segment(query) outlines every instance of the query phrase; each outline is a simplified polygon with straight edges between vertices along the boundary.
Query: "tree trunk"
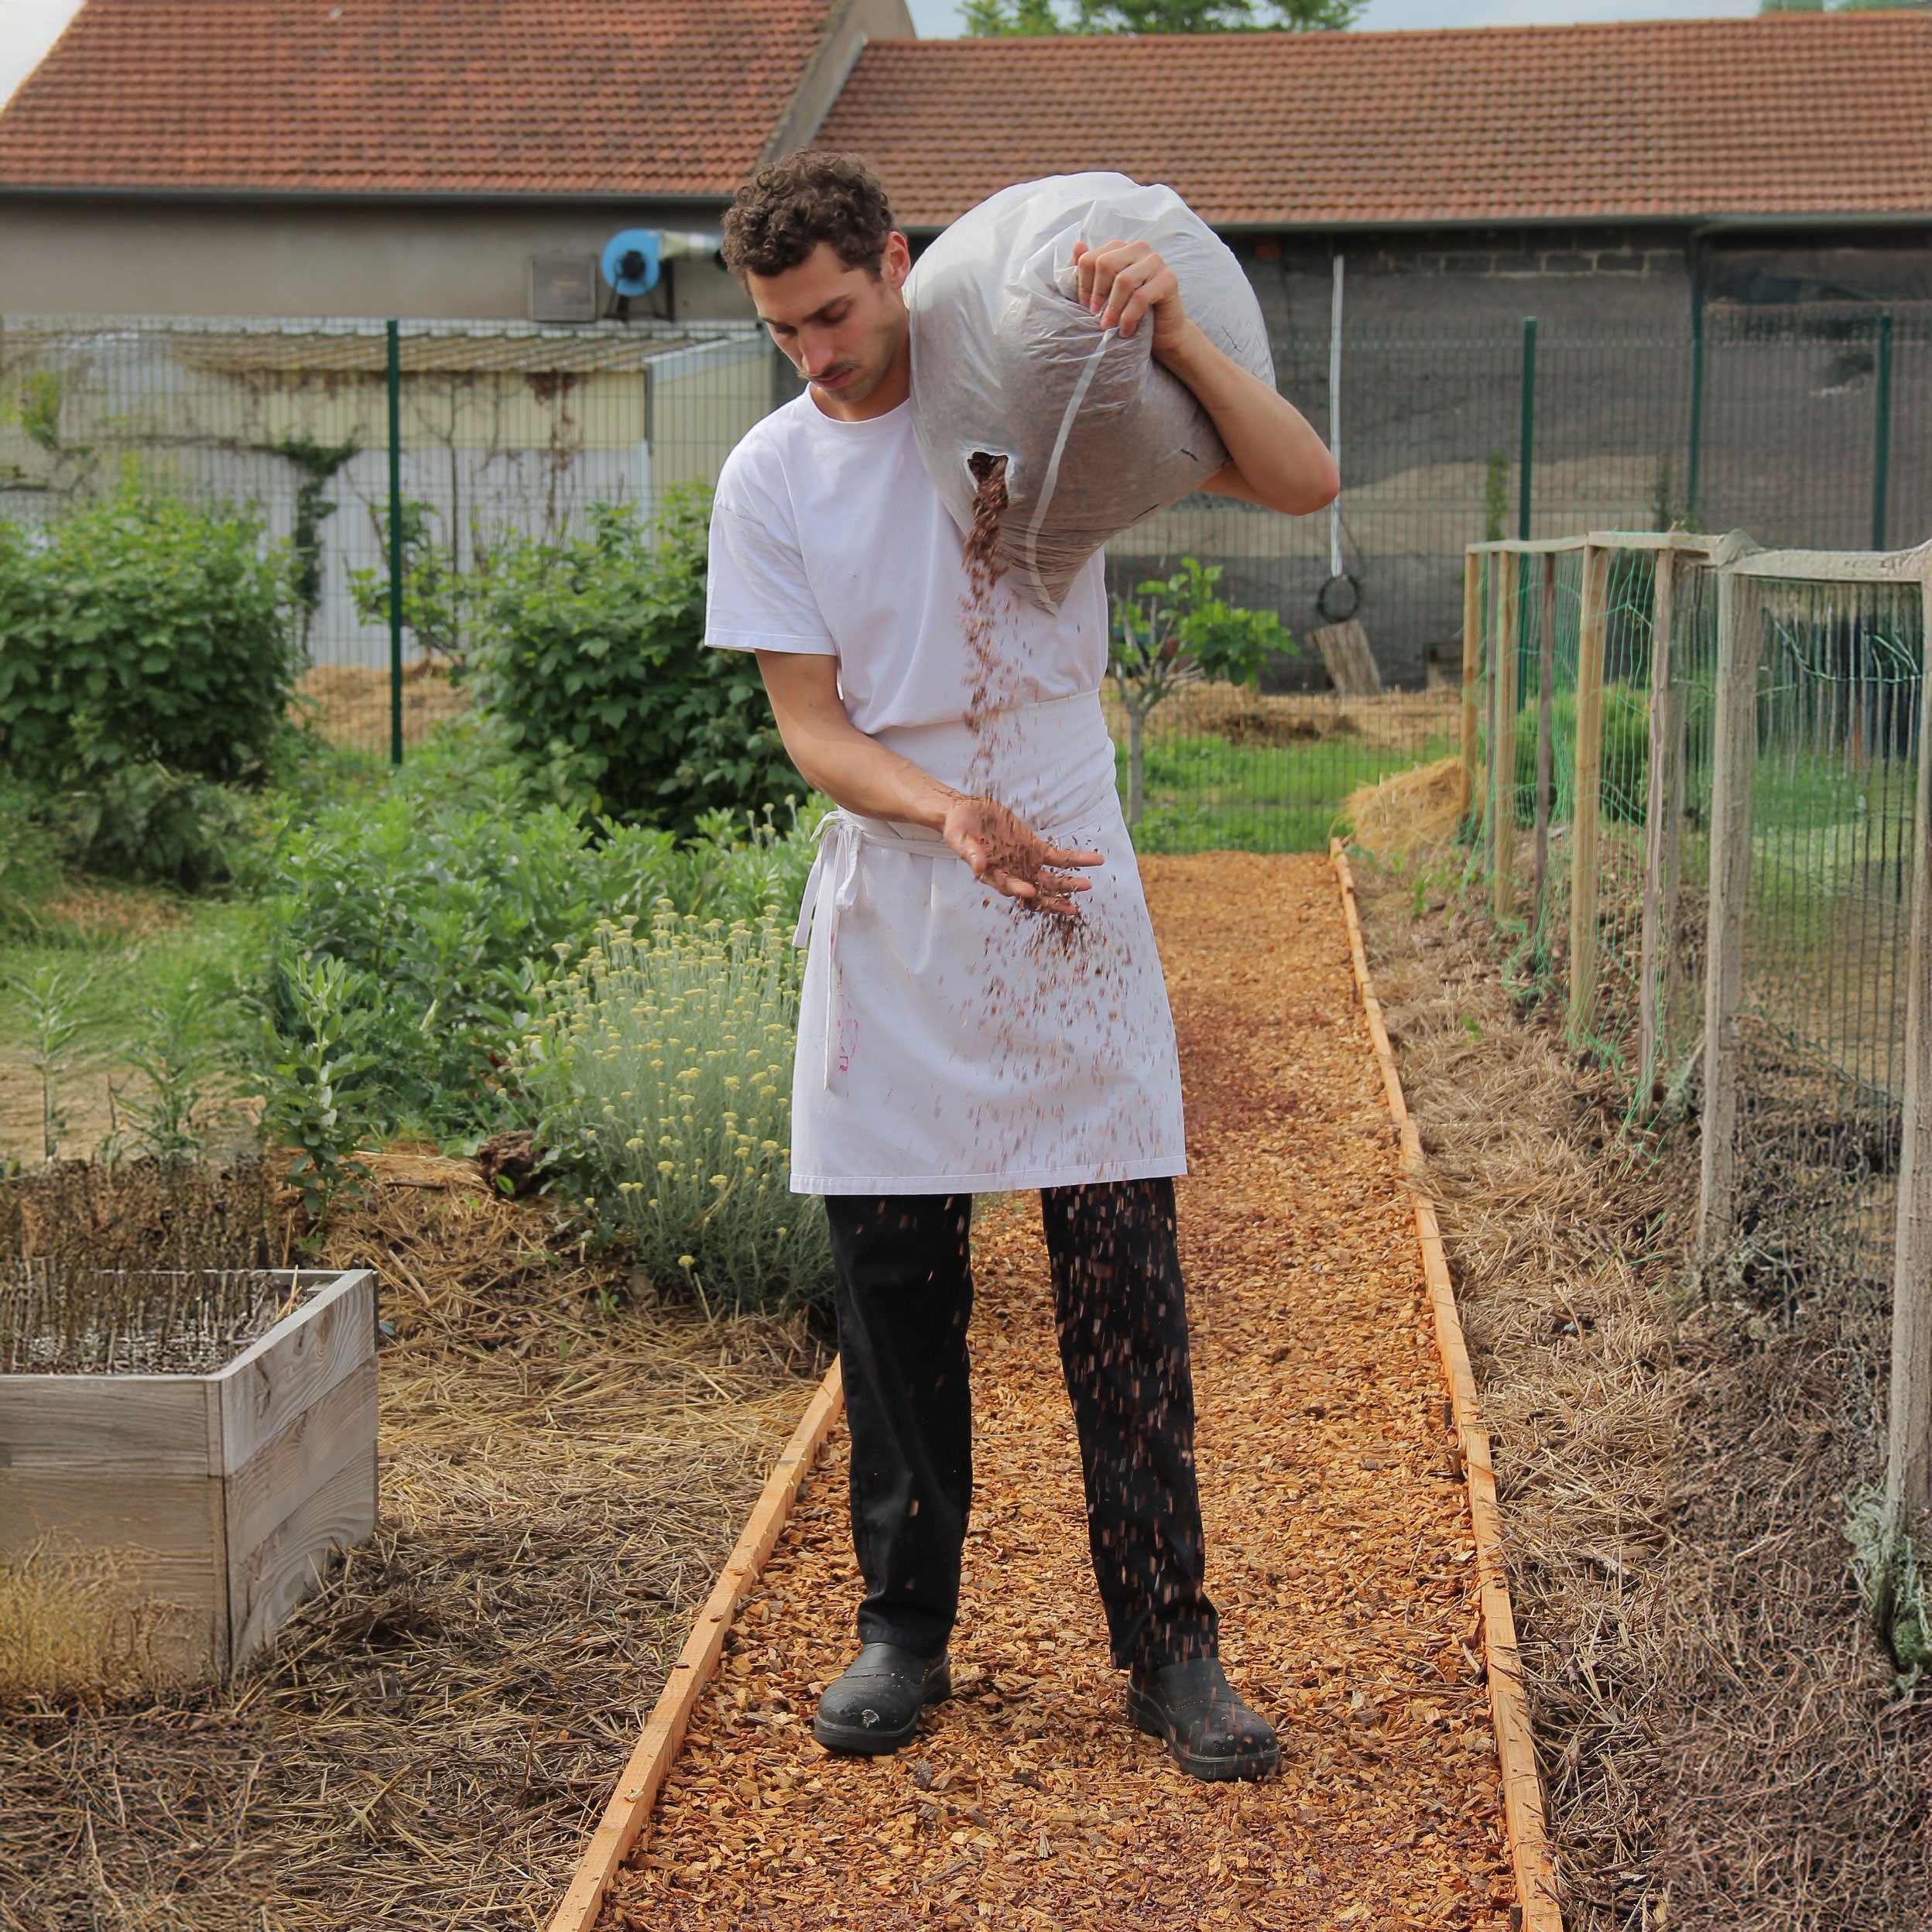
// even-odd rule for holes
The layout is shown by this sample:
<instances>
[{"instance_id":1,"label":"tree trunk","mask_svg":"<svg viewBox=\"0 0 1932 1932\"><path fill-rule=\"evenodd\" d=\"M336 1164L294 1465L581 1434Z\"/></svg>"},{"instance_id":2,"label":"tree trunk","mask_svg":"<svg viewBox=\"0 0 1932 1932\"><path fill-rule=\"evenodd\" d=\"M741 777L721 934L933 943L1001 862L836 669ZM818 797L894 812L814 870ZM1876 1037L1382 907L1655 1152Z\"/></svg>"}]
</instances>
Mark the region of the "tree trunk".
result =
<instances>
[{"instance_id":1,"label":"tree trunk","mask_svg":"<svg viewBox=\"0 0 1932 1932\"><path fill-rule=\"evenodd\" d=\"M1130 701L1126 707L1129 745L1126 823L1130 833L1137 828L1142 813L1145 712L1139 705Z\"/></svg>"}]
</instances>

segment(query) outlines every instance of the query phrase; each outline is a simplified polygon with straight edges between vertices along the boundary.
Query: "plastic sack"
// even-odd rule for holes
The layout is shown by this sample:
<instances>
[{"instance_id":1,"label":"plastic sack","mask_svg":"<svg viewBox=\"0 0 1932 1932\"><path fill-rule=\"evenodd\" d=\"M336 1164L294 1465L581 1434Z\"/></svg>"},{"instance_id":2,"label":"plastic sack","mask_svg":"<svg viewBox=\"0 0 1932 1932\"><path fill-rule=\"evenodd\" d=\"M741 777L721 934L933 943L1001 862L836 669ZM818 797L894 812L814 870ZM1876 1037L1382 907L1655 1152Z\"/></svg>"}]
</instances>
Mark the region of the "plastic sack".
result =
<instances>
[{"instance_id":1,"label":"plastic sack","mask_svg":"<svg viewBox=\"0 0 1932 1932\"><path fill-rule=\"evenodd\" d=\"M1056 613L1087 559L1115 536L1202 486L1228 460L1209 417L1184 385L1151 358L1152 320L1143 317L1129 338L1101 327L1078 300L1074 245L1145 240L1176 272L1186 313L1235 361L1273 385L1273 362L1259 303L1235 255L1170 187L1142 185L1119 173L1097 172L1050 177L1005 189L968 211L930 245L914 267L906 290L911 317L913 426L923 461L962 536L971 529L976 481L972 458L1005 456L1007 500L997 559L1023 596Z\"/></svg>"}]
</instances>

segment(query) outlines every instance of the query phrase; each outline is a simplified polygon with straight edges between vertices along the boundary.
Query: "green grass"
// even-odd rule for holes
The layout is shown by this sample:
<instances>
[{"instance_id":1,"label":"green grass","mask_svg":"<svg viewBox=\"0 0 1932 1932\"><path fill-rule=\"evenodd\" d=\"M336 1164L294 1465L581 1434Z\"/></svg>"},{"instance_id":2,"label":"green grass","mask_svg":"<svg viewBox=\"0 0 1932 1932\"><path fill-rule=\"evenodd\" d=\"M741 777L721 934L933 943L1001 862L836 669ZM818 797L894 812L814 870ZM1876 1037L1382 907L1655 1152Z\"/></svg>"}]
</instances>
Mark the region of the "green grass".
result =
<instances>
[{"instance_id":1,"label":"green grass","mask_svg":"<svg viewBox=\"0 0 1932 1932\"><path fill-rule=\"evenodd\" d=\"M1281 745L1237 745L1216 736L1150 738L1146 748L1142 820L1134 837L1138 850L1179 855L1221 848L1281 853L1323 851L1341 824L1343 803L1354 790L1447 755L1454 748L1447 738L1432 739L1403 750L1375 746L1340 735L1324 739ZM1117 746L1117 772L1123 800L1125 795L1125 752Z\"/></svg>"},{"instance_id":2,"label":"green grass","mask_svg":"<svg viewBox=\"0 0 1932 1932\"><path fill-rule=\"evenodd\" d=\"M211 1046L238 1043L248 1022L238 997L248 980L259 937L261 918L253 905L207 899L183 899L174 923L92 937L63 934L57 943L0 944L0 1057L18 1058L32 1043L32 988L55 975L76 994L90 1051L112 1059L146 1043L156 1009L197 1008L193 1029Z\"/></svg>"}]
</instances>

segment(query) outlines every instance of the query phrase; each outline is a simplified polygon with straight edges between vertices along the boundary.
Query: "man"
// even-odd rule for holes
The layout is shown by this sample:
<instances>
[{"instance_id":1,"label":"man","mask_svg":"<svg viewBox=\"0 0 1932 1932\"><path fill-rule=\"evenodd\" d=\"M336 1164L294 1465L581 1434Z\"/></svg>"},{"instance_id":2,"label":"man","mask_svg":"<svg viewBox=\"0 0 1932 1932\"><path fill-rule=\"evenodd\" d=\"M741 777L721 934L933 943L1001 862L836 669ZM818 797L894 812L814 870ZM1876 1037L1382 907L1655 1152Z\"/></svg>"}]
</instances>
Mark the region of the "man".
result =
<instances>
[{"instance_id":1,"label":"man","mask_svg":"<svg viewBox=\"0 0 1932 1932\"><path fill-rule=\"evenodd\" d=\"M1099 703L1108 630L1101 559L1091 559L1055 617L968 573L961 538L921 464L910 429L909 253L875 176L856 158L810 150L756 171L726 217L724 257L808 389L751 430L723 467L711 530L707 642L756 653L780 732L800 774L835 801L800 923L810 925L794 1083L792 1187L826 1197L851 1439L852 1538L865 1584L857 1658L820 1698L814 1735L834 1751L888 1752L911 1738L924 1705L944 1699L971 1482L968 1347L971 1194L1040 1189L1064 1368L1080 1437L1092 1560L1132 1718L1197 1778L1262 1776L1279 1761L1272 1729L1234 1695L1218 1663L1216 1612L1205 1591L1184 1300L1175 1239L1173 1178L1185 1171L1177 1065L1164 985L1115 788L1115 759ZM1293 407L1217 350L1187 318L1175 276L1144 243L1077 248L1079 289L1096 328L1150 329L1153 351L1213 417L1230 458L1210 488L1286 512L1313 512L1338 488L1329 454Z\"/></svg>"}]
</instances>

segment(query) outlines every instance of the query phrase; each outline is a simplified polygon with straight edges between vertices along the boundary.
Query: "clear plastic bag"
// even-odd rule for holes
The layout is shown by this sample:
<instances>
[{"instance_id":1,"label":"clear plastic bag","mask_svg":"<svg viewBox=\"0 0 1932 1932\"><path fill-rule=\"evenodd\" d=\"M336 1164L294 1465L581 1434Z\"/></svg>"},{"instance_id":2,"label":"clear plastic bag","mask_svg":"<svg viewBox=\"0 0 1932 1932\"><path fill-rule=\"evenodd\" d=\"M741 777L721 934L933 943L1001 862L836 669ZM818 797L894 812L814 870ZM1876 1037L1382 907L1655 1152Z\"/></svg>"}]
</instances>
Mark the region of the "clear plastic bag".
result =
<instances>
[{"instance_id":1,"label":"clear plastic bag","mask_svg":"<svg viewBox=\"0 0 1932 1932\"><path fill-rule=\"evenodd\" d=\"M1078 300L1074 244L1144 240L1176 271L1187 314L1234 361L1272 385L1273 367L1265 325L1252 286L1232 253L1171 189L1100 171L1047 178L1002 190L961 217L924 252L906 285L912 327L913 427L923 459L962 535L972 528L976 457L1005 457L1006 501L998 559L1022 594L1050 612L1057 611L1081 567L1112 538L1203 485L1227 461L1219 437L1190 391L1151 358L1152 324L1144 320L1129 338L1102 329Z\"/></svg>"}]
</instances>

